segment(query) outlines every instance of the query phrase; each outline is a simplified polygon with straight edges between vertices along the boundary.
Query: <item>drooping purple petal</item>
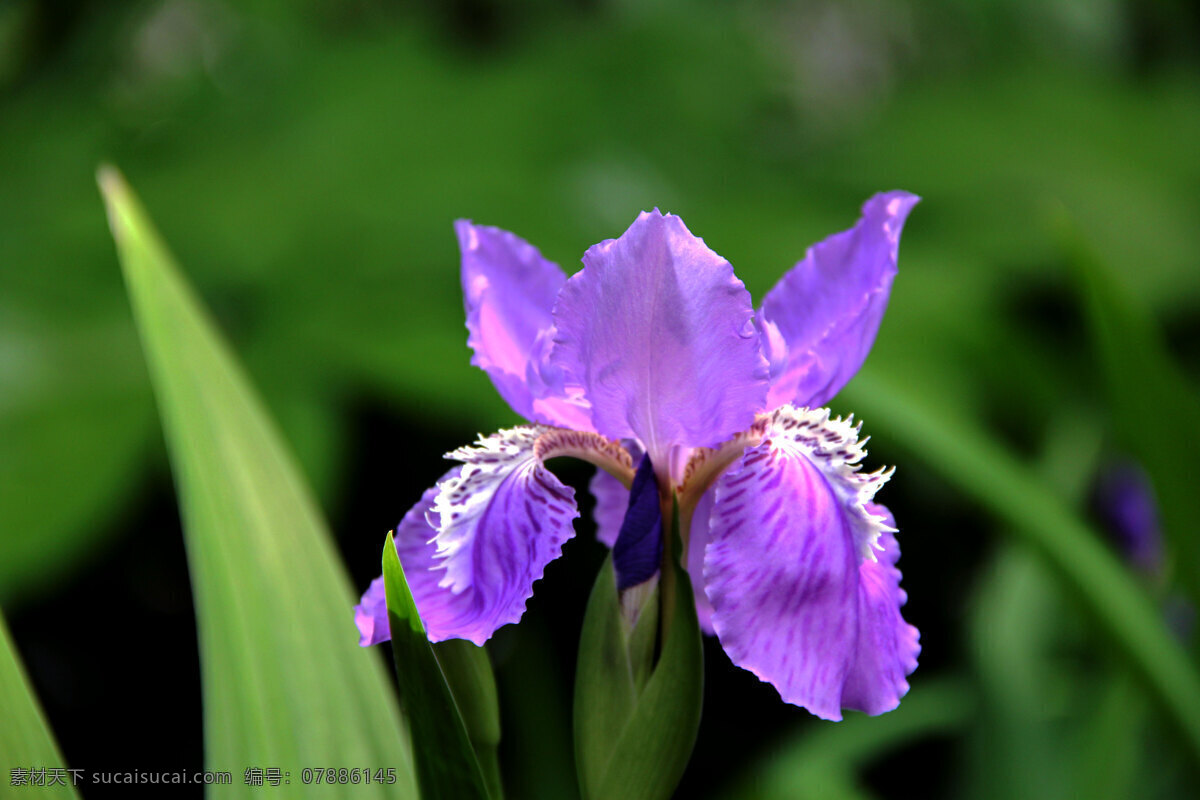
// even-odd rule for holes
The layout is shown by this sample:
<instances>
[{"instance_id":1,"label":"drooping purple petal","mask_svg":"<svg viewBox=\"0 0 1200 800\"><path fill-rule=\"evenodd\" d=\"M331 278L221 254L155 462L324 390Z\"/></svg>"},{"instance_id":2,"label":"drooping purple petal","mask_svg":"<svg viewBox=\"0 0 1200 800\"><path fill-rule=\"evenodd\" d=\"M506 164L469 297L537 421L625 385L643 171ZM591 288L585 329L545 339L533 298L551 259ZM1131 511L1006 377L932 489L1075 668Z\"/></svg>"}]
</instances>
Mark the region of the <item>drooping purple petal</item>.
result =
<instances>
[{"instance_id":1,"label":"drooping purple petal","mask_svg":"<svg viewBox=\"0 0 1200 800\"><path fill-rule=\"evenodd\" d=\"M875 715L892 710L909 688L906 677L916 669L920 649L918 629L903 620L900 610L908 596L900 586L901 573L896 566L900 553L894 530L894 521L890 511L882 505L869 503L865 506L869 513L884 520L877 544L876 560L865 559L860 563L859 622L857 656L847 678L842 697L842 706Z\"/></svg>"},{"instance_id":2,"label":"drooping purple petal","mask_svg":"<svg viewBox=\"0 0 1200 800\"><path fill-rule=\"evenodd\" d=\"M648 456L643 456L630 488L628 506L613 548L613 563L618 590L622 591L650 580L659 571L663 550L663 521L658 489L653 466Z\"/></svg>"},{"instance_id":3,"label":"drooping purple petal","mask_svg":"<svg viewBox=\"0 0 1200 800\"><path fill-rule=\"evenodd\" d=\"M486 371L504 400L518 413L527 419L582 430L591 430L587 409L563 394L561 373L547 361L554 337L552 307L566 277L559 266L543 258L539 251L520 237L498 228L476 225L465 219L454 223L462 256L462 284L469 336L468 345L475 351L471 362Z\"/></svg>"},{"instance_id":4,"label":"drooping purple petal","mask_svg":"<svg viewBox=\"0 0 1200 800\"><path fill-rule=\"evenodd\" d=\"M802 261L790 270L764 298L758 321L772 370L768 409L788 403L801 407L823 407L861 367L874 341L887 304L896 270L899 239L906 217L919 198L902 190L875 195L863 205L861 217L853 228L830 237L810 248Z\"/></svg>"},{"instance_id":5,"label":"drooping purple petal","mask_svg":"<svg viewBox=\"0 0 1200 800\"><path fill-rule=\"evenodd\" d=\"M437 532L427 521L427 514L433 509L439 488L435 486L424 492L421 498L405 515L395 530L393 537L406 579L424 625L431 639L457 638L452 621L469 615L472 596L467 593L456 594L438 585L446 573L437 566L436 547L432 541ZM361 635L360 645L367 646L390 640L390 635L383 581L380 576L373 581L355 611L355 619ZM461 468L455 466L440 479L440 484L458 476Z\"/></svg>"},{"instance_id":6,"label":"drooping purple petal","mask_svg":"<svg viewBox=\"0 0 1200 800\"><path fill-rule=\"evenodd\" d=\"M425 621L430 641L461 637L481 646L501 625L518 622L533 591L534 582L541 578L546 565L560 555L563 544L574 535L572 521L578 516L572 488L563 485L542 463L542 456L549 458L553 453L538 453L535 448L540 436L557 432L538 426L521 426L481 438L476 446L461 448L447 455L464 463L459 473L440 482L427 519L437 525L435 571L441 574L438 587L454 595L455 601L444 617Z\"/></svg>"},{"instance_id":7,"label":"drooping purple petal","mask_svg":"<svg viewBox=\"0 0 1200 800\"><path fill-rule=\"evenodd\" d=\"M853 425L829 418L827 410L798 410L786 405L774 413L760 444L747 449L741 461L718 481L704 568L707 593L714 607L713 626L732 661L775 686L782 698L826 719L840 719L843 707L879 714L896 706L908 687L905 677L916 667L917 632L900 617L899 608L905 599L894 564L897 553L889 524L869 502L889 474L880 472L865 474L857 470L864 453Z\"/></svg>"},{"instance_id":8,"label":"drooping purple petal","mask_svg":"<svg viewBox=\"0 0 1200 800\"><path fill-rule=\"evenodd\" d=\"M727 262L692 235L679 218L656 211L642 214L619 239L601 242L584 253L584 269L566 282L553 311L557 337L551 360L562 368L568 389L579 388L591 406L595 430L611 438L637 438L660 470L672 462L671 447L711 446L748 427L765 402L767 365L760 348L750 296Z\"/></svg>"},{"instance_id":9,"label":"drooping purple petal","mask_svg":"<svg viewBox=\"0 0 1200 800\"><path fill-rule=\"evenodd\" d=\"M390 640L390 629L386 605L386 598L383 575L373 580L355 608L355 623L360 633L360 646L366 647Z\"/></svg>"}]
</instances>

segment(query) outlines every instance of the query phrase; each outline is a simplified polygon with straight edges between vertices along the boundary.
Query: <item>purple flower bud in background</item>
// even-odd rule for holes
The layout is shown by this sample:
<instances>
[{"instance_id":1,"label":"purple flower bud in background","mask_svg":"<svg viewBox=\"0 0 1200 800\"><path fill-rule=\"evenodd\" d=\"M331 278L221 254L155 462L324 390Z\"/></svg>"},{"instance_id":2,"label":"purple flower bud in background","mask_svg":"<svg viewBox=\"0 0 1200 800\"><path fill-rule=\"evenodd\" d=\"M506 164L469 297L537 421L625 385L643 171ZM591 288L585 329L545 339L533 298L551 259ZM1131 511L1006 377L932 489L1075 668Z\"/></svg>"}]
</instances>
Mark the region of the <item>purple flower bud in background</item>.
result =
<instances>
[{"instance_id":1,"label":"purple flower bud in background","mask_svg":"<svg viewBox=\"0 0 1200 800\"><path fill-rule=\"evenodd\" d=\"M1161 573L1163 559L1161 531L1157 505L1152 484L1147 474L1137 463L1130 460L1121 460L1109 463L1101 470L1094 483L1090 499L1092 508L1105 532L1124 558L1138 570L1151 575Z\"/></svg>"}]
</instances>

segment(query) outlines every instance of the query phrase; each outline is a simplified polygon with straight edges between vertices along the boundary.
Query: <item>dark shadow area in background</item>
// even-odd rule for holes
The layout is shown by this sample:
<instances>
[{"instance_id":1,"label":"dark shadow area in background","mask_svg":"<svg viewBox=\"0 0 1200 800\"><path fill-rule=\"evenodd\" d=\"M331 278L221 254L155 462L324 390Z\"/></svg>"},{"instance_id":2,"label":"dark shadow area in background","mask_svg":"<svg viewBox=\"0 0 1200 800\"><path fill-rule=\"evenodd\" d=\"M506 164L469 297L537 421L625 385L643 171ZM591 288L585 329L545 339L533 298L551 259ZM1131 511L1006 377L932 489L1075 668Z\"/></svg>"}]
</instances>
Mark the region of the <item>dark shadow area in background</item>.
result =
<instances>
[{"instance_id":1,"label":"dark shadow area in background","mask_svg":"<svg viewBox=\"0 0 1200 800\"><path fill-rule=\"evenodd\" d=\"M90 799L161 793L164 787L91 784L91 772L195 771L203 768L203 734L199 661L190 583L173 488L167 476L160 473L144 487L131 512L113 522L130 535L111 538L103 552L57 591L15 611L10 618L12 634L68 765L88 772L78 785L81 794ZM203 786L171 786L171 797L203 797Z\"/></svg>"}]
</instances>

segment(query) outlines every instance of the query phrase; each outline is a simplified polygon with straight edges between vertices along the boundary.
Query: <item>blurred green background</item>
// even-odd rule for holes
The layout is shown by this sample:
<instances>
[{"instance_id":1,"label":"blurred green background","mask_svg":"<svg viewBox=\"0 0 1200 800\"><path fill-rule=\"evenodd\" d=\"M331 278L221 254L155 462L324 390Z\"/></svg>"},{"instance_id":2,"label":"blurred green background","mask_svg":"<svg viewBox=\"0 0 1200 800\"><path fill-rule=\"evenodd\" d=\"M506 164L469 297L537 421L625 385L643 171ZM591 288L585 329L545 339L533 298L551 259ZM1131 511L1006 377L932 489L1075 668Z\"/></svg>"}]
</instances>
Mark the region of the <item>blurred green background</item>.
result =
<instances>
[{"instance_id":1,"label":"blurred green background","mask_svg":"<svg viewBox=\"0 0 1200 800\"><path fill-rule=\"evenodd\" d=\"M834 406L864 412L874 465L899 466L881 497L900 521L908 618L922 630L923 660L900 712L832 727L789 707L709 643L705 727L680 797L1188 797L1198 775L1161 712L1055 571L887 418L873 423L869 386L896 386L928 413L950 415L984 430L1081 515L1097 472L1113 458L1140 458L1155 479L1168 535L1166 566L1139 577L1194 655L1194 482L1200 477L1195 383L1200 364L1200 16L1194 5L1166 0L731 2L505 0L286 2L7 0L0 4L0 601L69 762L90 768L194 767L201 763L195 635L179 523L148 379L93 177L99 161L120 165L248 368L315 486L360 589L377 571L381 536L443 471L442 453L516 419L468 359L451 220L463 216L518 232L571 272L587 245L618 235L644 207L674 212L733 265L757 300L812 242L849 226L870 193L900 187L924 196L906 228L892 302L864 376ZM512 797L569 797L574 790L568 735L569 690L581 611L602 553L585 520L565 559L549 569L525 623L493 640L505 711L504 768ZM1108 325L1087 299L1099 273L1134 326ZM118 742L105 735L117 714L131 731ZM586 471L562 473L582 488Z\"/></svg>"}]
</instances>

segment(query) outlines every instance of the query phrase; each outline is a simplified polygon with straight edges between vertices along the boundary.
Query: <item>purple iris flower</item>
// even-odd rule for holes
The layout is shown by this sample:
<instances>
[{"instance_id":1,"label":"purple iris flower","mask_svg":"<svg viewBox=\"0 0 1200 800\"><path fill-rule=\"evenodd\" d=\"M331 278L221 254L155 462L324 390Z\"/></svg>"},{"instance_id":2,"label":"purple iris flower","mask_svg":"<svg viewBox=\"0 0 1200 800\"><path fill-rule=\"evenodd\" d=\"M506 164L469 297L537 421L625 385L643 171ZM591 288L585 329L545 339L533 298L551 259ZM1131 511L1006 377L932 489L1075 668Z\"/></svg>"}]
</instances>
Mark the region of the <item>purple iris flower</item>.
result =
<instances>
[{"instance_id":1,"label":"purple iris flower","mask_svg":"<svg viewBox=\"0 0 1200 800\"><path fill-rule=\"evenodd\" d=\"M775 686L783 699L826 719L840 719L844 707L877 714L897 707L919 654L918 631L903 620L896 530L888 510L872 501L891 471L863 472L860 427L821 408L859 370L873 342L889 297L903 222L919 198L902 191L871 197L854 227L813 246L767 295L757 312L731 265L694 236L677 216L643 212L622 236L587 249L581 271L569 278L525 240L496 228L458 221L469 345L502 396L530 424L503 430L447 455L458 463L409 511L396 530L395 543L430 640L463 638L482 645L500 626L518 621L546 565L560 555L578 514L573 492L544 466L550 458L574 455L600 467L591 483L600 539L612 547L625 518L638 463L654 482L668 512L675 497L702 627L717 636L732 661ZM382 579L375 580L355 611L363 646L389 638Z\"/></svg>"}]
</instances>

